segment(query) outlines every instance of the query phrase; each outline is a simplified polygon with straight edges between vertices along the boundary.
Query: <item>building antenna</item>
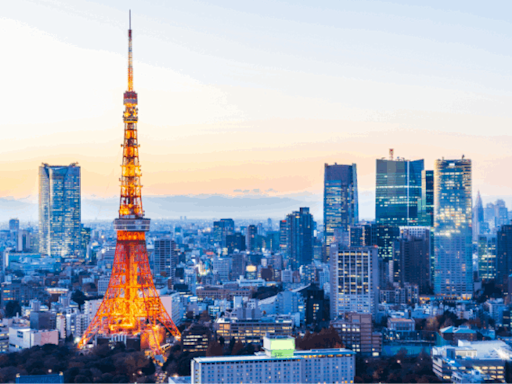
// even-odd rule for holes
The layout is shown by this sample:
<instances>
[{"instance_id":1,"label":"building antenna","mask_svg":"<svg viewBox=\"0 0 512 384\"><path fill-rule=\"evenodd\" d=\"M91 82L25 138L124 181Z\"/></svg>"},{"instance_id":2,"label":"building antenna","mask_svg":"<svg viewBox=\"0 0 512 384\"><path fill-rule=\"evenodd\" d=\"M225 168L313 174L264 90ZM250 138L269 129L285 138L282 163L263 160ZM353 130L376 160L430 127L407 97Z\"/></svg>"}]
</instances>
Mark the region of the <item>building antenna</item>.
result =
<instances>
[{"instance_id":1,"label":"building antenna","mask_svg":"<svg viewBox=\"0 0 512 384\"><path fill-rule=\"evenodd\" d=\"M389 160L393 160L394 158L394 149L389 149Z\"/></svg>"}]
</instances>

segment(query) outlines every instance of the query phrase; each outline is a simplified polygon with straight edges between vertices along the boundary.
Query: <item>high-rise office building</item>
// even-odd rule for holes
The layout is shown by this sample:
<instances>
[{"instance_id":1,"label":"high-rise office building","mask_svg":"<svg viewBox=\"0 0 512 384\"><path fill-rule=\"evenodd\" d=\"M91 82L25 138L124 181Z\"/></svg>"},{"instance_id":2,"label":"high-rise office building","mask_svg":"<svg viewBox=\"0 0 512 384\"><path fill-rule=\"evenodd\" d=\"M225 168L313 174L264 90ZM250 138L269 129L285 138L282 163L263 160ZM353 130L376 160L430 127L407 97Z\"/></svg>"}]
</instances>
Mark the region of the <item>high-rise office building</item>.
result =
<instances>
[{"instance_id":1,"label":"high-rise office building","mask_svg":"<svg viewBox=\"0 0 512 384\"><path fill-rule=\"evenodd\" d=\"M235 224L233 219L222 219L219 221L214 221L214 242L218 243L224 249L227 245L227 236L233 235L235 232Z\"/></svg>"},{"instance_id":2,"label":"high-rise office building","mask_svg":"<svg viewBox=\"0 0 512 384\"><path fill-rule=\"evenodd\" d=\"M307 207L301 207L300 210L287 215L286 222L286 258L288 263L287 265L293 270L298 270L300 266L312 263L313 257L314 227L314 221L312 215Z\"/></svg>"},{"instance_id":3,"label":"high-rise office building","mask_svg":"<svg viewBox=\"0 0 512 384\"><path fill-rule=\"evenodd\" d=\"M420 221L420 225L425 226L434 227L434 170L423 170L422 173L421 196Z\"/></svg>"},{"instance_id":4,"label":"high-rise office building","mask_svg":"<svg viewBox=\"0 0 512 384\"><path fill-rule=\"evenodd\" d=\"M280 252L284 255L286 255L287 243L287 221L286 219L284 220L280 220L279 223L279 244Z\"/></svg>"},{"instance_id":5,"label":"high-rise office building","mask_svg":"<svg viewBox=\"0 0 512 384\"><path fill-rule=\"evenodd\" d=\"M478 191L476 200L473 209L473 241L478 243L478 236L482 234L482 225L485 221L484 216L484 210L481 197L480 192Z\"/></svg>"},{"instance_id":6,"label":"high-rise office building","mask_svg":"<svg viewBox=\"0 0 512 384\"><path fill-rule=\"evenodd\" d=\"M484 219L488 224L490 229L497 231L501 225L505 225L510 223L509 221L508 210L504 201L499 199L494 203L488 203L484 210Z\"/></svg>"},{"instance_id":7,"label":"high-rise office building","mask_svg":"<svg viewBox=\"0 0 512 384\"><path fill-rule=\"evenodd\" d=\"M347 232L349 227L358 223L358 199L357 176L357 169L356 164L348 165L340 165L336 164L332 165L325 164L324 173L324 209L323 213L324 217L324 243L327 257L329 254L328 246L333 242L335 230L340 229Z\"/></svg>"},{"instance_id":8,"label":"high-rise office building","mask_svg":"<svg viewBox=\"0 0 512 384\"><path fill-rule=\"evenodd\" d=\"M246 229L246 247L247 251L255 251L257 248L257 227L254 225L249 225Z\"/></svg>"},{"instance_id":9,"label":"high-rise office building","mask_svg":"<svg viewBox=\"0 0 512 384\"><path fill-rule=\"evenodd\" d=\"M500 227L503 225L509 224L508 210L505 203L503 199L499 199L496 201L495 208L495 227Z\"/></svg>"},{"instance_id":10,"label":"high-rise office building","mask_svg":"<svg viewBox=\"0 0 512 384\"><path fill-rule=\"evenodd\" d=\"M479 279L488 281L496 279L497 255L497 236L494 234L487 234L485 235L479 235L477 239L478 249L478 265Z\"/></svg>"},{"instance_id":11,"label":"high-rise office building","mask_svg":"<svg viewBox=\"0 0 512 384\"><path fill-rule=\"evenodd\" d=\"M471 160L462 158L454 160L436 160L435 167L435 265L434 287L437 294L460 297L467 297L473 294L472 236L472 185Z\"/></svg>"},{"instance_id":12,"label":"high-rise office building","mask_svg":"<svg viewBox=\"0 0 512 384\"><path fill-rule=\"evenodd\" d=\"M359 247L370 246L374 245L374 239L372 235L373 226L370 224L361 224L363 225L350 226L349 231L350 242L350 246L355 247Z\"/></svg>"},{"instance_id":13,"label":"high-rise office building","mask_svg":"<svg viewBox=\"0 0 512 384\"><path fill-rule=\"evenodd\" d=\"M381 259L385 262L390 262L393 258L393 247L394 243L400 236L400 227L392 225L372 225L372 245L377 245L378 249L378 254Z\"/></svg>"},{"instance_id":14,"label":"high-rise office building","mask_svg":"<svg viewBox=\"0 0 512 384\"><path fill-rule=\"evenodd\" d=\"M234 234L226 236L226 246L228 250L228 254L233 253L235 250L242 251L246 249L246 237L239 232L235 232Z\"/></svg>"},{"instance_id":15,"label":"high-rise office building","mask_svg":"<svg viewBox=\"0 0 512 384\"><path fill-rule=\"evenodd\" d=\"M66 166L52 166L43 163L39 168L39 249L41 254L52 257L71 258L80 257L81 251L81 193L80 168L77 163Z\"/></svg>"},{"instance_id":16,"label":"high-rise office building","mask_svg":"<svg viewBox=\"0 0 512 384\"><path fill-rule=\"evenodd\" d=\"M512 225L504 225L498 230L497 235L497 255L496 282L497 284L504 288L508 288L508 279L512 272Z\"/></svg>"},{"instance_id":17,"label":"high-rise office building","mask_svg":"<svg viewBox=\"0 0 512 384\"><path fill-rule=\"evenodd\" d=\"M424 169L424 160L411 161L399 158L395 160L392 157L388 160L379 158L376 162L376 223L381 225L408 226L418 225L420 222L421 200L422 194L422 172Z\"/></svg>"},{"instance_id":18,"label":"high-rise office building","mask_svg":"<svg viewBox=\"0 0 512 384\"><path fill-rule=\"evenodd\" d=\"M154 275L157 276L158 275L171 278L174 278L174 274L177 263L177 258L176 243L169 237L162 237L154 240L154 250L153 254L154 264Z\"/></svg>"},{"instance_id":19,"label":"high-rise office building","mask_svg":"<svg viewBox=\"0 0 512 384\"><path fill-rule=\"evenodd\" d=\"M20 231L19 230L19 219L15 218L9 220L9 230L11 233Z\"/></svg>"},{"instance_id":20,"label":"high-rise office building","mask_svg":"<svg viewBox=\"0 0 512 384\"><path fill-rule=\"evenodd\" d=\"M431 227L415 226L413 227L400 227L400 238L395 243L396 251L399 255L394 262L396 261L397 266L394 265L395 281L403 285L407 283L412 284L416 284L421 294L428 294L431 290L431 279L430 252L431 246L430 242L431 238L430 231Z\"/></svg>"},{"instance_id":21,"label":"high-rise office building","mask_svg":"<svg viewBox=\"0 0 512 384\"><path fill-rule=\"evenodd\" d=\"M343 316L346 312L369 313L374 313L377 307L378 301L379 273L378 268L378 254L377 247L344 247L335 242L330 246L330 307L331 320Z\"/></svg>"}]
</instances>

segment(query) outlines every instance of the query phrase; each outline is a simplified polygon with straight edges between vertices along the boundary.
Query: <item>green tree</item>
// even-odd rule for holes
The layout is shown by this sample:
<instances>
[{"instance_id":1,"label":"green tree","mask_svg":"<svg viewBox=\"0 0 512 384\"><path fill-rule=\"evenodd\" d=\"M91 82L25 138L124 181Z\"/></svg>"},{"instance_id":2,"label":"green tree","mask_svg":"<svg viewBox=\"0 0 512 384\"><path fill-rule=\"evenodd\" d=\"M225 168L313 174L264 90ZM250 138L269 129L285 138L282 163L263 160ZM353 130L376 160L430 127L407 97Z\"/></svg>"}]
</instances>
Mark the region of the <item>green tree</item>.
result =
<instances>
[{"instance_id":1,"label":"green tree","mask_svg":"<svg viewBox=\"0 0 512 384\"><path fill-rule=\"evenodd\" d=\"M85 302L86 297L84 293L80 290L75 290L72 295L71 298L74 302L78 304L80 309L82 308L82 306Z\"/></svg>"},{"instance_id":2,"label":"green tree","mask_svg":"<svg viewBox=\"0 0 512 384\"><path fill-rule=\"evenodd\" d=\"M5 313L6 317L8 318L13 317L17 314L21 315L22 311L20 303L16 300L12 300L14 301L10 301L6 304Z\"/></svg>"}]
</instances>

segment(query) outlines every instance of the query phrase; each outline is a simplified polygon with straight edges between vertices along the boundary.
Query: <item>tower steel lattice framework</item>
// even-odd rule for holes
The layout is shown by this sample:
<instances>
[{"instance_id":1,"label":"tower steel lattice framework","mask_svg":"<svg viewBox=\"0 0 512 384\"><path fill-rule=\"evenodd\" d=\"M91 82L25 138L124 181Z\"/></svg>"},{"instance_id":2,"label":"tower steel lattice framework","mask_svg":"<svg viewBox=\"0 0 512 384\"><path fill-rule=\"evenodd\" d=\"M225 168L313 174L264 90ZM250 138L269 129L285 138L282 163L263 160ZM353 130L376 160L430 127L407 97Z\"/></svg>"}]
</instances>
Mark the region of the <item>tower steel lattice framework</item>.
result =
<instances>
[{"instance_id":1,"label":"tower steel lattice framework","mask_svg":"<svg viewBox=\"0 0 512 384\"><path fill-rule=\"evenodd\" d=\"M154 357L162 356L161 344L165 338L166 328L175 338L180 339L180 333L165 309L155 288L150 270L144 234L149 231L150 219L144 217L141 195L141 169L139 161L139 149L137 129L138 116L137 101L137 94L133 89L132 40L131 20L130 14L128 62L128 89L124 94L124 135L120 203L119 218L114 221L114 227L117 232L117 241L113 266L108 288L98 311L79 342L79 348L84 348L97 334L106 337L140 336L142 348L146 347L150 349Z\"/></svg>"}]
</instances>

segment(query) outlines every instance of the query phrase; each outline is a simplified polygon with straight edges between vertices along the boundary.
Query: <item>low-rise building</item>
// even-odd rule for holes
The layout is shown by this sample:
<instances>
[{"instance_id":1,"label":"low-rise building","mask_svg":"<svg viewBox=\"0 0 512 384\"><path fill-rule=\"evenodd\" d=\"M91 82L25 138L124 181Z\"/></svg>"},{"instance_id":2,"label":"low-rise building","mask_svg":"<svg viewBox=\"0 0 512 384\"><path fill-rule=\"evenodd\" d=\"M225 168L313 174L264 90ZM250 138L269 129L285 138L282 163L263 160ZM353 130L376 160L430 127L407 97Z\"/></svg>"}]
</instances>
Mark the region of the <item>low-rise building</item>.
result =
<instances>
[{"instance_id":1,"label":"low-rise building","mask_svg":"<svg viewBox=\"0 0 512 384\"><path fill-rule=\"evenodd\" d=\"M483 341L470 341L460 340L457 346L446 346L434 347L432 350L433 366L433 370L437 377L443 380L464 380L469 373L474 370L479 372L484 376L489 376L490 380L502 382L506 382L505 371L505 367L506 361L512 361L512 349L505 342L497 340ZM451 378L455 373L457 373L456 378Z\"/></svg>"},{"instance_id":2,"label":"low-rise building","mask_svg":"<svg viewBox=\"0 0 512 384\"><path fill-rule=\"evenodd\" d=\"M9 327L7 326L0 326L0 353L8 353L9 351Z\"/></svg>"},{"instance_id":3,"label":"low-rise building","mask_svg":"<svg viewBox=\"0 0 512 384\"><path fill-rule=\"evenodd\" d=\"M331 324L337 331L345 347L364 356L380 356L382 349L382 334L378 332L373 331L372 315L351 312L346 314L344 319L340 320L332 321Z\"/></svg>"},{"instance_id":4,"label":"low-rise building","mask_svg":"<svg viewBox=\"0 0 512 384\"><path fill-rule=\"evenodd\" d=\"M291 337L265 337L263 343L264 351L251 356L200 357L192 360L191 375L191 384L248 382L259 383L316 383L320 382L337 383L353 383L355 374L355 353L346 349L325 349L302 351L295 350L295 340Z\"/></svg>"},{"instance_id":5,"label":"low-rise building","mask_svg":"<svg viewBox=\"0 0 512 384\"><path fill-rule=\"evenodd\" d=\"M232 338L245 344L250 343L262 344L265 335L276 336L289 336L292 334L293 326L292 320L288 317L278 317L276 318L264 318L257 320L242 320L235 318L219 318L214 324L217 337L223 337L228 343Z\"/></svg>"},{"instance_id":6,"label":"low-rise building","mask_svg":"<svg viewBox=\"0 0 512 384\"><path fill-rule=\"evenodd\" d=\"M209 328L203 325L195 323L191 325L182 333L181 338L182 348L183 352L205 352L208 348L211 338L211 332Z\"/></svg>"},{"instance_id":7,"label":"low-rise building","mask_svg":"<svg viewBox=\"0 0 512 384\"><path fill-rule=\"evenodd\" d=\"M9 327L9 352L15 352L24 349L47 344L53 344L58 345L59 337L59 332L56 330L34 330L29 327Z\"/></svg>"},{"instance_id":8,"label":"low-rise building","mask_svg":"<svg viewBox=\"0 0 512 384\"><path fill-rule=\"evenodd\" d=\"M415 327L415 321L411 319L401 318L388 318L387 325L388 329L396 331L414 331Z\"/></svg>"},{"instance_id":9,"label":"low-rise building","mask_svg":"<svg viewBox=\"0 0 512 384\"><path fill-rule=\"evenodd\" d=\"M477 335L476 331L464 326L458 327L450 326L440 329L439 334L442 339L443 339L445 344L458 345L459 340L477 341Z\"/></svg>"}]
</instances>

